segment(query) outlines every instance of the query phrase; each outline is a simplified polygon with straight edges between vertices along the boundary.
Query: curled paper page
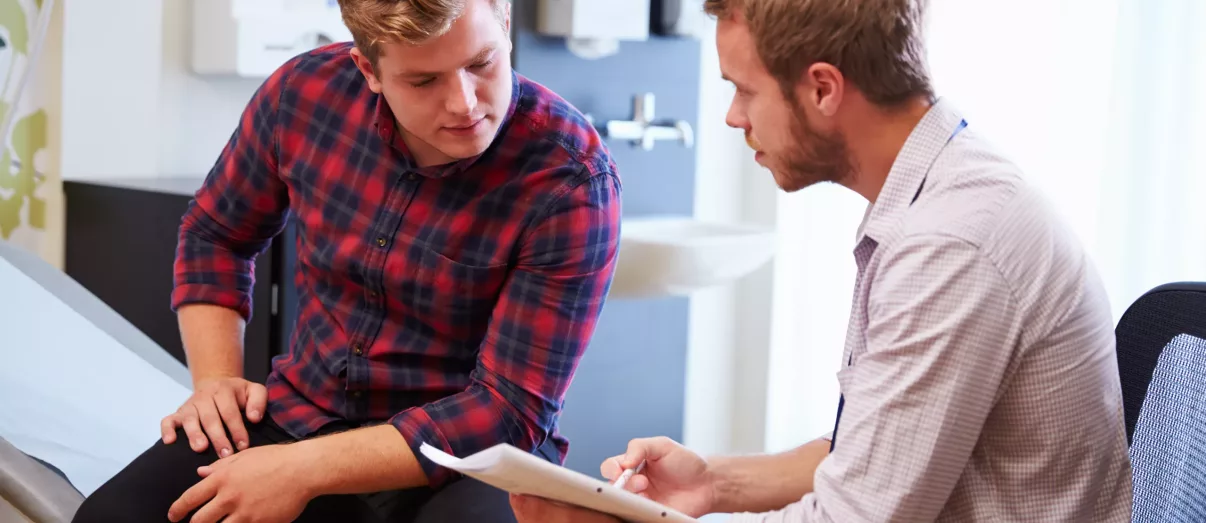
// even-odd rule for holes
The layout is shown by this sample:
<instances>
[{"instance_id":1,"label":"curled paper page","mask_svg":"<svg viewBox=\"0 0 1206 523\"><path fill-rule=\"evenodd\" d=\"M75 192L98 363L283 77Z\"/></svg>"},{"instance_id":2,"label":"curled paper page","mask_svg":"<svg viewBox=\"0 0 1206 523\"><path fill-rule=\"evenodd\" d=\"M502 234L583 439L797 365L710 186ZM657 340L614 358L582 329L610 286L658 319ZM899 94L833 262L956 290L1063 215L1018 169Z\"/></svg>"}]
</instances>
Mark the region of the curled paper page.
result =
<instances>
[{"instance_id":1,"label":"curled paper page","mask_svg":"<svg viewBox=\"0 0 1206 523\"><path fill-rule=\"evenodd\" d=\"M696 520L665 506L602 481L548 462L507 444L500 444L464 458L457 458L425 443L419 449L425 457L435 463L511 493L535 496L587 508L616 516L627 521L680 523L695 522Z\"/></svg>"}]
</instances>

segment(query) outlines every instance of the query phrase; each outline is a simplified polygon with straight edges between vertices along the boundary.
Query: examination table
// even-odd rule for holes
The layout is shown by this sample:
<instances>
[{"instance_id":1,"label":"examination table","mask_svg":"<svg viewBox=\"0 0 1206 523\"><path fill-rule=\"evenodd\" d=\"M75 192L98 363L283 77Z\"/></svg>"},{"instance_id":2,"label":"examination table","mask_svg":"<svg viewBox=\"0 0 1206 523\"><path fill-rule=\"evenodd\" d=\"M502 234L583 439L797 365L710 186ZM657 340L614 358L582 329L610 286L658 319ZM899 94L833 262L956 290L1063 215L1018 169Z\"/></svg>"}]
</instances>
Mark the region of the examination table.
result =
<instances>
[{"instance_id":1,"label":"examination table","mask_svg":"<svg viewBox=\"0 0 1206 523\"><path fill-rule=\"evenodd\" d=\"M69 521L84 498L157 440L161 418L179 407L191 392L187 368L68 276L31 253L0 240L0 521L43 523Z\"/></svg>"}]
</instances>

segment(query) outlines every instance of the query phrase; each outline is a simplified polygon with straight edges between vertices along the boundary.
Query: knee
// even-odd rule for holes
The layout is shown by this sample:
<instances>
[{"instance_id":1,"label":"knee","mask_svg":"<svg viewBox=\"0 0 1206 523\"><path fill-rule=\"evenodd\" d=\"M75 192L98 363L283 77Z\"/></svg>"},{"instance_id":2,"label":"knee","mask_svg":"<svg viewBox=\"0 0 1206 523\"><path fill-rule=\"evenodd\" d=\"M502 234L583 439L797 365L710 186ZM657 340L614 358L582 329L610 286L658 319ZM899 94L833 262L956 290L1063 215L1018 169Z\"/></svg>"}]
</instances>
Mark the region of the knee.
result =
<instances>
[{"instance_id":1,"label":"knee","mask_svg":"<svg viewBox=\"0 0 1206 523\"><path fill-rule=\"evenodd\" d=\"M212 463L211 455L194 453L184 442L168 445L158 442L138 457L88 496L76 512L73 523L112 522L166 522L169 506L184 492L200 479L195 472L197 467Z\"/></svg>"},{"instance_id":2,"label":"knee","mask_svg":"<svg viewBox=\"0 0 1206 523\"><path fill-rule=\"evenodd\" d=\"M77 510L71 523L96 523L131 520L129 511L138 506L130 500L122 500L116 495L104 490L98 490L86 498Z\"/></svg>"},{"instance_id":3,"label":"knee","mask_svg":"<svg viewBox=\"0 0 1206 523\"><path fill-rule=\"evenodd\" d=\"M470 478L463 478L446 487L431 497L422 507L413 523L515 523L516 519L510 504L509 494L489 485Z\"/></svg>"},{"instance_id":4,"label":"knee","mask_svg":"<svg viewBox=\"0 0 1206 523\"><path fill-rule=\"evenodd\" d=\"M167 492L162 491L136 477L131 477L128 473L118 475L85 498L73 517L72 523L147 522L166 523L168 507L174 500L167 497Z\"/></svg>"},{"instance_id":5,"label":"knee","mask_svg":"<svg viewBox=\"0 0 1206 523\"><path fill-rule=\"evenodd\" d=\"M135 492L105 491L99 490L84 500L72 519L72 523L101 523L124 522L136 523L145 522L167 522L167 507L158 499L149 499L139 495Z\"/></svg>"}]
</instances>

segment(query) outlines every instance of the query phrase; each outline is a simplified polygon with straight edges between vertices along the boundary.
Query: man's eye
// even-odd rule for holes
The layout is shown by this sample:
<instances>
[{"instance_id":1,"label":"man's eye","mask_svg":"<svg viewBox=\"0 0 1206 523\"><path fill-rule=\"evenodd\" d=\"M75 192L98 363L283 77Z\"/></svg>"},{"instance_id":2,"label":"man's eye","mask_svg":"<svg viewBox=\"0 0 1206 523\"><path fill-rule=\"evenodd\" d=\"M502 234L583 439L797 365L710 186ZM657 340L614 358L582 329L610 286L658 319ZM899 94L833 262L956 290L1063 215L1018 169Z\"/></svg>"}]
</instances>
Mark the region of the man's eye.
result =
<instances>
[{"instance_id":1,"label":"man's eye","mask_svg":"<svg viewBox=\"0 0 1206 523\"><path fill-rule=\"evenodd\" d=\"M486 61L484 62L472 65L473 68L478 69L484 68L488 66L493 62L491 61Z\"/></svg>"},{"instance_id":2,"label":"man's eye","mask_svg":"<svg viewBox=\"0 0 1206 523\"><path fill-rule=\"evenodd\" d=\"M412 86L417 88L419 87L423 87L431 84L434 80L435 79L427 79L422 81L415 83L417 82L412 82L411 84Z\"/></svg>"}]
</instances>

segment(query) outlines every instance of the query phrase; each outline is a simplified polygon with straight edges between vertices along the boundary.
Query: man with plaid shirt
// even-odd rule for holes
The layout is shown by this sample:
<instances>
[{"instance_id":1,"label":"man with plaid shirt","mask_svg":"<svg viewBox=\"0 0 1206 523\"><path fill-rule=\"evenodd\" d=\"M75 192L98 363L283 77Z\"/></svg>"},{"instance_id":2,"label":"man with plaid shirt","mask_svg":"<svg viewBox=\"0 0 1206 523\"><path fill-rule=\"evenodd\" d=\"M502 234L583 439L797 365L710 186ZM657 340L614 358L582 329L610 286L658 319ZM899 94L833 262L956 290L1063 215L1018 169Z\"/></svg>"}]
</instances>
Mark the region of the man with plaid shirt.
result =
<instances>
[{"instance_id":1,"label":"man with plaid shirt","mask_svg":"<svg viewBox=\"0 0 1206 523\"><path fill-rule=\"evenodd\" d=\"M90 497L75 521L313 521L510 520L507 494L469 479L456 478L418 455L424 443L464 456L504 442L561 464L569 446L556 427L564 395L594 328L612 278L618 247L621 189L615 165L596 131L573 106L510 68L509 3L492 0L456 2L345 0L340 5L357 43L329 45L295 58L271 75L250 100L238 126L185 215L180 231L172 306L177 310L195 387L194 396L163 422L163 439ZM254 259L289 222L296 228L298 310L289 353L275 358L266 387L241 379L242 329L249 315Z\"/></svg>"}]
</instances>

